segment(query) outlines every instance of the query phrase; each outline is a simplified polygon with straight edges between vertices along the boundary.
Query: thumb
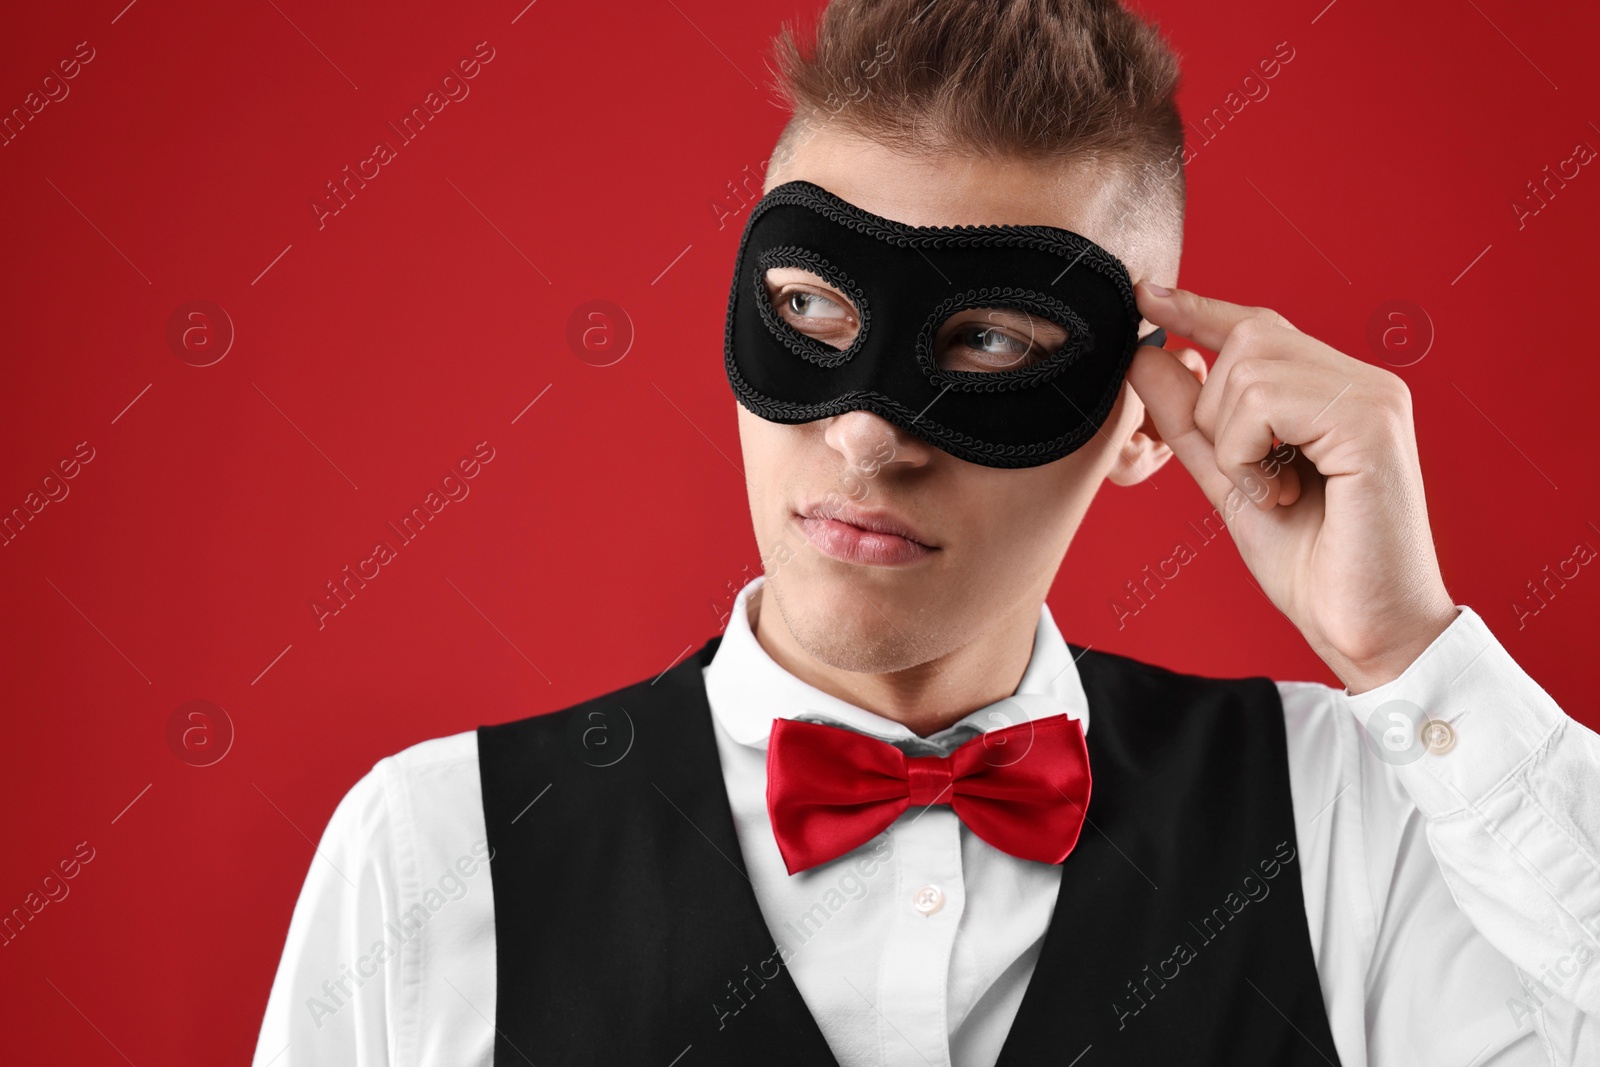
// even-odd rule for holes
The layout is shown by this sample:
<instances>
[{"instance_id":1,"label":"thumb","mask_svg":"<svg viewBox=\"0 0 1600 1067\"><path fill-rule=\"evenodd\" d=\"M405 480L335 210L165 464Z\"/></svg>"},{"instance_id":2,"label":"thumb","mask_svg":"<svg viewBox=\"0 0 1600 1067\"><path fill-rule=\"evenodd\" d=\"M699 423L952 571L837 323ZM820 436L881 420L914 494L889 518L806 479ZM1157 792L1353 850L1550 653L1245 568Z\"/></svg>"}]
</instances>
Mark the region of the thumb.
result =
<instances>
[{"instance_id":1,"label":"thumb","mask_svg":"<svg viewBox=\"0 0 1600 1067\"><path fill-rule=\"evenodd\" d=\"M1153 346L1140 346L1126 374L1129 386L1144 404L1159 435L1195 480L1210 503L1225 514L1224 505L1234 484L1218 467L1212 443L1196 425L1194 415L1205 373L1205 364L1199 353L1192 350L1176 353Z\"/></svg>"}]
</instances>

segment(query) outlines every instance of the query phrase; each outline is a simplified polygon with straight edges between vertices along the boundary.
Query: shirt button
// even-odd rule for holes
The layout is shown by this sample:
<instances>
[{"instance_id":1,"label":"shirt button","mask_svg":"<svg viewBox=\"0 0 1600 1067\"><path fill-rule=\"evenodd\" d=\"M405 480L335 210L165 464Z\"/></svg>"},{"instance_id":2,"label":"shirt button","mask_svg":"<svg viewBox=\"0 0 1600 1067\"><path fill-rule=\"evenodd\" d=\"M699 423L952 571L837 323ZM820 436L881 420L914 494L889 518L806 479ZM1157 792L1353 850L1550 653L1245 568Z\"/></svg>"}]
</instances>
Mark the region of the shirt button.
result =
<instances>
[{"instance_id":1,"label":"shirt button","mask_svg":"<svg viewBox=\"0 0 1600 1067\"><path fill-rule=\"evenodd\" d=\"M942 908L944 901L944 895L939 887L935 885L929 884L921 887L913 895L913 905L918 912L925 916L931 915Z\"/></svg>"},{"instance_id":2,"label":"shirt button","mask_svg":"<svg viewBox=\"0 0 1600 1067\"><path fill-rule=\"evenodd\" d=\"M1422 728L1421 737L1428 751L1436 755L1442 755L1452 749L1456 739L1453 728L1444 720L1430 719Z\"/></svg>"}]
</instances>

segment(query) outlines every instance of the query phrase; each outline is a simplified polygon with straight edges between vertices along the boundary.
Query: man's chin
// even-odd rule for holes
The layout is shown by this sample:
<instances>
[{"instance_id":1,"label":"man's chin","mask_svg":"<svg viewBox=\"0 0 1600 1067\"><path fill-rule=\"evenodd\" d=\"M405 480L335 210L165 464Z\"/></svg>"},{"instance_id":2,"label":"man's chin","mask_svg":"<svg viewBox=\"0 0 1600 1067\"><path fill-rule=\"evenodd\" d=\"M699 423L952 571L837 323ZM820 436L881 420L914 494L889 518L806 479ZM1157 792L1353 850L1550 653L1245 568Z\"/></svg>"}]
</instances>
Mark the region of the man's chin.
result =
<instances>
[{"instance_id":1,"label":"man's chin","mask_svg":"<svg viewBox=\"0 0 1600 1067\"><path fill-rule=\"evenodd\" d=\"M857 618L865 625L885 626L885 614L895 619L894 609L919 599L927 584L926 578L901 569L846 562L834 559L807 547L803 556L795 558L776 578L788 611L794 613L804 612L826 618L836 618L842 626Z\"/></svg>"},{"instance_id":2,"label":"man's chin","mask_svg":"<svg viewBox=\"0 0 1600 1067\"><path fill-rule=\"evenodd\" d=\"M775 606L797 643L817 658L851 670L845 662L916 637L929 616L924 601L928 588L927 580L902 571L842 563L823 556L808 560L796 559L762 584L773 587L773 597L763 597L763 610Z\"/></svg>"}]
</instances>

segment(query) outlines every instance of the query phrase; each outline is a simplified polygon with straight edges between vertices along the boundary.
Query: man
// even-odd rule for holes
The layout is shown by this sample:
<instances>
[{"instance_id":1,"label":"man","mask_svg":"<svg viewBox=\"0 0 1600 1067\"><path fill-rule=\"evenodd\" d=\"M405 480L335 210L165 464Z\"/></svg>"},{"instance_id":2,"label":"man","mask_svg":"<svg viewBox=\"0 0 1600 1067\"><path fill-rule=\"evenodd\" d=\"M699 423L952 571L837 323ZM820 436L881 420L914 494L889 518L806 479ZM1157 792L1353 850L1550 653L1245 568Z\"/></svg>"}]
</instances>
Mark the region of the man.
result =
<instances>
[{"instance_id":1,"label":"man","mask_svg":"<svg viewBox=\"0 0 1600 1067\"><path fill-rule=\"evenodd\" d=\"M256 1064L770 1063L909 1064L1570 1064L1600 1062L1600 742L1520 670L1471 607L1452 603L1434 555L1405 385L1299 332L1277 313L1176 290L1182 197L1175 62L1152 30L1110 2L834 1L809 55L780 39L785 88L795 108L741 242L730 299L727 359L763 573L740 590L725 631L661 675L555 713L423 743L378 763L336 809L297 904L257 1050ZM1346 686L1183 675L1065 642L1043 600L1101 482L1135 486L1175 455L1200 486L1258 582ZM1169 330L1218 353L1167 352L1151 330Z\"/></svg>"}]
</instances>

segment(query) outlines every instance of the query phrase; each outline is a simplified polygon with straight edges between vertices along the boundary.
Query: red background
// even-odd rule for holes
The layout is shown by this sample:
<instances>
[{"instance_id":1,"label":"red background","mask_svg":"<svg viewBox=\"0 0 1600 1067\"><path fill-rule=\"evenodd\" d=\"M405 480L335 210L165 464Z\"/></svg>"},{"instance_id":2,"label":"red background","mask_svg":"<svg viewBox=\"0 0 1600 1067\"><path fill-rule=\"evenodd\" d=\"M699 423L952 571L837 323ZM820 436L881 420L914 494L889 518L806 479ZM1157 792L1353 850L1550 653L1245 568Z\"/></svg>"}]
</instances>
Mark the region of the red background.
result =
<instances>
[{"instance_id":1,"label":"red background","mask_svg":"<svg viewBox=\"0 0 1600 1067\"><path fill-rule=\"evenodd\" d=\"M8 626L0 685L7 711L0 783L5 843L0 912L10 912L83 840L96 856L0 955L6 1058L12 1062L243 1063L250 1054L295 895L333 805L372 762L419 740L561 707L659 672L719 629L732 592L760 566L739 474L735 406L720 364L727 281L745 210L730 188L754 189L784 116L766 90L765 44L782 19L818 6L708 0L352 5L108 1L10 13L0 44L0 108L9 113L84 39L96 55L0 154L4 264L0 511L16 507L83 440L95 456L0 554ZM1589 691L1600 577L1585 569L1520 630L1512 605L1541 571L1600 541L1592 429L1600 370L1582 346L1594 297L1600 163L1585 167L1520 229L1511 204L1581 141L1600 148L1594 4L1306 2L1146 3L1185 60L1185 113L1209 112L1284 40L1296 55L1190 162L1185 287L1281 311L1302 329L1361 359L1409 360L1367 347L1367 322L1383 302L1406 298L1426 308L1438 336L1423 360L1395 369L1411 385L1433 528L1451 594L1476 608L1527 671L1579 720L1600 725ZM1106 488L1069 554L1049 602L1068 638L1185 670L1336 681L1253 584L1230 544L1218 541L1120 630L1110 604L1145 565L1161 561L1210 507L1176 461L1146 487ZM469 489L320 630L308 604L483 440L496 451ZM483 40L495 50L470 87L320 230L309 204ZM624 307L637 334L625 359L603 368L579 360L565 341L569 315L592 298ZM168 347L167 320L193 298L226 308L237 336L225 359L195 368ZM166 740L173 709L198 698L223 706L237 737L215 766L187 766Z\"/></svg>"}]
</instances>

